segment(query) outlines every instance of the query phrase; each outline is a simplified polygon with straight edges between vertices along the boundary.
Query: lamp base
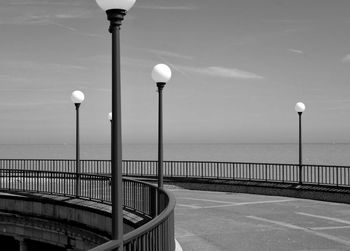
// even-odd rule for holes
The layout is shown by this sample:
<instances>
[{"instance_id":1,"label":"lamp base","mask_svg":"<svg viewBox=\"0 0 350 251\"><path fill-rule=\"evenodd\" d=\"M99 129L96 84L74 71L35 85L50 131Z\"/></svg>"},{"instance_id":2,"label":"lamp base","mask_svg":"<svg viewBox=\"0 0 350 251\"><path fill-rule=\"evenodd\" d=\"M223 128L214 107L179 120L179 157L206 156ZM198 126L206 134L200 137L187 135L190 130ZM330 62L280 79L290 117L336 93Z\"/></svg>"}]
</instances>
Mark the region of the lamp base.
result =
<instances>
[{"instance_id":1,"label":"lamp base","mask_svg":"<svg viewBox=\"0 0 350 251\"><path fill-rule=\"evenodd\" d=\"M156 83L159 91L162 91L163 89L166 84L165 82L158 82Z\"/></svg>"},{"instance_id":2,"label":"lamp base","mask_svg":"<svg viewBox=\"0 0 350 251\"><path fill-rule=\"evenodd\" d=\"M107 17L107 18L110 22L109 32L112 33L114 29L119 28L121 25L125 15L126 15L126 11L122 9L110 9L106 11Z\"/></svg>"}]
</instances>

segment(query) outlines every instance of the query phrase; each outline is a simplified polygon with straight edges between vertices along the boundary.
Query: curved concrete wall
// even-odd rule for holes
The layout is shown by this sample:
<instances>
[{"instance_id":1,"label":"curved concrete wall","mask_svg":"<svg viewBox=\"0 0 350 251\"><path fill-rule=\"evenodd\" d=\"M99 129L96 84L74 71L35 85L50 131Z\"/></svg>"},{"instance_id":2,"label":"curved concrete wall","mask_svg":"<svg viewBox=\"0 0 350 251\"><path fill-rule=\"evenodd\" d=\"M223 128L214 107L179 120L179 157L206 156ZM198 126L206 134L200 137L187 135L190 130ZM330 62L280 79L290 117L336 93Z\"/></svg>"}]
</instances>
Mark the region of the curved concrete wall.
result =
<instances>
[{"instance_id":1,"label":"curved concrete wall","mask_svg":"<svg viewBox=\"0 0 350 251\"><path fill-rule=\"evenodd\" d=\"M111 229L111 213L102 210L82 205L74 204L74 199L68 203L61 200L59 201L35 197L20 196L7 194L2 194L0 197L0 234L13 236L19 239L28 239L40 241L73 250L86 250L101 244L109 240ZM126 232L132 230L130 227L124 224L124 228Z\"/></svg>"}]
</instances>

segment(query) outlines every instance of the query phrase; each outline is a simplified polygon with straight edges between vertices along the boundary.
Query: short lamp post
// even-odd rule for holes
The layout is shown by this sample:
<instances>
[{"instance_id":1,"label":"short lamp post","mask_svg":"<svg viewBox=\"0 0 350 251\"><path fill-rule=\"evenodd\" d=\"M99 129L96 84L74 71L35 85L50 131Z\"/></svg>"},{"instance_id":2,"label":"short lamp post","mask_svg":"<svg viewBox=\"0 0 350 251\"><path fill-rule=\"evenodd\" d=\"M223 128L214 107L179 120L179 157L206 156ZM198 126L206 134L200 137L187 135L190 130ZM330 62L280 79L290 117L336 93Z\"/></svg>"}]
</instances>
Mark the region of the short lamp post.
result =
<instances>
[{"instance_id":1,"label":"short lamp post","mask_svg":"<svg viewBox=\"0 0 350 251\"><path fill-rule=\"evenodd\" d=\"M159 188L163 188L163 116L162 97L162 93L163 89L166 84L171 78L171 71L169 67L167 65L163 64L158 64L153 68L152 73L152 78L154 82L156 82L158 90L158 110L159 108L158 115L158 186Z\"/></svg>"},{"instance_id":2,"label":"short lamp post","mask_svg":"<svg viewBox=\"0 0 350 251\"><path fill-rule=\"evenodd\" d=\"M302 183L302 164L303 166L302 159L302 124L301 120L302 114L305 110L305 106L304 103L300 102L297 102L295 106L295 111L298 113L299 117L299 185L303 184Z\"/></svg>"},{"instance_id":3,"label":"short lamp post","mask_svg":"<svg viewBox=\"0 0 350 251\"><path fill-rule=\"evenodd\" d=\"M121 244L117 250L122 250L123 234L123 197L122 174L122 154L121 111L121 88L120 65L120 37L119 33L122 22L128 10L134 5L136 0L96 0L97 4L104 10L110 23L109 30L112 36L112 112L115 119L112 121L111 154L111 174L112 186L111 190L112 212L112 240L119 240Z\"/></svg>"},{"instance_id":4,"label":"short lamp post","mask_svg":"<svg viewBox=\"0 0 350 251\"><path fill-rule=\"evenodd\" d=\"M77 198L80 193L79 189L80 187L80 152L79 133L79 109L80 105L84 100L84 95L81 91L77 90L75 91L73 91L71 97L72 102L75 104L76 112L76 181L75 194Z\"/></svg>"}]
</instances>

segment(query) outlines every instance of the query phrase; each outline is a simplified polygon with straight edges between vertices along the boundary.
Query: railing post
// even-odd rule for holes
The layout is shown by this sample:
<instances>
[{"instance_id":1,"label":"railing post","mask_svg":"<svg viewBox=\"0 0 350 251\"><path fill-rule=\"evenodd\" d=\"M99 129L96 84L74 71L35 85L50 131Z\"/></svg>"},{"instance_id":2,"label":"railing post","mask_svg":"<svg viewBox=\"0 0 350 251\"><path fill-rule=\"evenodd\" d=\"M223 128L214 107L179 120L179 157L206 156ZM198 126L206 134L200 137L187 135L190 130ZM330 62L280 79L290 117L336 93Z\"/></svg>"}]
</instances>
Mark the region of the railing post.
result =
<instances>
[{"instance_id":1,"label":"railing post","mask_svg":"<svg viewBox=\"0 0 350 251\"><path fill-rule=\"evenodd\" d=\"M182 162L185 164L186 168L185 171L186 169L185 173L186 171L186 178L188 178L189 177L188 164L187 162Z\"/></svg>"},{"instance_id":2,"label":"railing post","mask_svg":"<svg viewBox=\"0 0 350 251\"><path fill-rule=\"evenodd\" d=\"M252 164L248 164L248 168L249 166L248 171L248 180L251 181L252 179Z\"/></svg>"},{"instance_id":3,"label":"railing post","mask_svg":"<svg viewBox=\"0 0 350 251\"><path fill-rule=\"evenodd\" d=\"M169 166L170 164L171 177L175 176L174 175L174 167L173 162L168 162Z\"/></svg>"},{"instance_id":4,"label":"railing post","mask_svg":"<svg viewBox=\"0 0 350 251\"><path fill-rule=\"evenodd\" d=\"M232 169L233 180L235 180L235 164L234 162L232 167L233 171Z\"/></svg>"},{"instance_id":5,"label":"railing post","mask_svg":"<svg viewBox=\"0 0 350 251\"><path fill-rule=\"evenodd\" d=\"M143 171L145 164L146 163L148 162L141 162L141 169L140 174L141 172L141 177L143 177Z\"/></svg>"},{"instance_id":6,"label":"railing post","mask_svg":"<svg viewBox=\"0 0 350 251\"><path fill-rule=\"evenodd\" d=\"M217 171L217 179L220 179L219 170L219 164L217 163L215 163L217 168L216 167Z\"/></svg>"},{"instance_id":7,"label":"railing post","mask_svg":"<svg viewBox=\"0 0 350 251\"><path fill-rule=\"evenodd\" d=\"M158 194L157 190L155 194L154 190L156 189L154 187L150 187L149 190L149 194L150 210L150 214L153 219L158 214L157 211L157 200Z\"/></svg>"},{"instance_id":8,"label":"railing post","mask_svg":"<svg viewBox=\"0 0 350 251\"><path fill-rule=\"evenodd\" d=\"M53 177L53 173L51 170L50 176L50 180L51 178L50 183L50 194L53 194L53 179L52 175Z\"/></svg>"},{"instance_id":9,"label":"railing post","mask_svg":"<svg viewBox=\"0 0 350 251\"><path fill-rule=\"evenodd\" d=\"M339 186L339 182L338 178L339 174L339 167L338 166L334 168L336 168L336 186L338 187Z\"/></svg>"}]
</instances>

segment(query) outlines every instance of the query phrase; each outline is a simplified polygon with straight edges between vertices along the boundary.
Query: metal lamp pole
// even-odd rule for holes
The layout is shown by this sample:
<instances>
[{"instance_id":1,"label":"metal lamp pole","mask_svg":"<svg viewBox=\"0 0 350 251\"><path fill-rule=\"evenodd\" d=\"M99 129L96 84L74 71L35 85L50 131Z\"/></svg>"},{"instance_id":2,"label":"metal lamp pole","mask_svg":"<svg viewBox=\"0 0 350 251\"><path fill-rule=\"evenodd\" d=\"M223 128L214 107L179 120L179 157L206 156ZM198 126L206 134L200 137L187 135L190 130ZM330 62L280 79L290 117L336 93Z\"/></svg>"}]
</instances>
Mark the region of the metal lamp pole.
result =
<instances>
[{"instance_id":1,"label":"metal lamp pole","mask_svg":"<svg viewBox=\"0 0 350 251\"><path fill-rule=\"evenodd\" d=\"M134 4L136 0L96 0L97 4L106 12L107 18L110 22L109 31L112 35L112 111L114 118L112 124L111 162L112 182L111 194L112 206L112 239L123 241L123 197L122 174L122 144L121 121L121 98L120 63L120 37L119 33L122 22L126 13ZM122 250L122 247L119 246L117 250Z\"/></svg>"},{"instance_id":2,"label":"metal lamp pole","mask_svg":"<svg viewBox=\"0 0 350 251\"><path fill-rule=\"evenodd\" d=\"M162 93L163 89L166 84L171 78L171 71L169 67L167 65L163 64L158 64L153 68L152 73L152 77L155 82L156 82L158 90L158 110L159 108L158 115L158 186L159 188L163 188L163 120Z\"/></svg>"},{"instance_id":3,"label":"metal lamp pole","mask_svg":"<svg viewBox=\"0 0 350 251\"><path fill-rule=\"evenodd\" d=\"M158 138L158 186L160 188L164 187L163 186L163 118L162 99L162 92L164 87L166 83L162 82L158 82L157 84L158 90Z\"/></svg>"},{"instance_id":4,"label":"metal lamp pole","mask_svg":"<svg viewBox=\"0 0 350 251\"><path fill-rule=\"evenodd\" d=\"M110 129L111 135L110 133L111 136L109 137L112 137L112 113L111 111L108 115L108 119L110 122L110 126L111 124Z\"/></svg>"},{"instance_id":5,"label":"metal lamp pole","mask_svg":"<svg viewBox=\"0 0 350 251\"><path fill-rule=\"evenodd\" d=\"M85 98L83 93L82 92L77 90L72 93L71 98L72 102L75 104L76 112L76 181L75 192L75 196L78 197L80 193L80 152L79 133L79 108L84 99Z\"/></svg>"},{"instance_id":6,"label":"metal lamp pole","mask_svg":"<svg viewBox=\"0 0 350 251\"><path fill-rule=\"evenodd\" d=\"M305 112L305 106L302 102L298 102L295 106L295 109L299 116L299 185L303 184L302 183L302 173L303 169L302 158L302 114L304 110Z\"/></svg>"}]
</instances>

